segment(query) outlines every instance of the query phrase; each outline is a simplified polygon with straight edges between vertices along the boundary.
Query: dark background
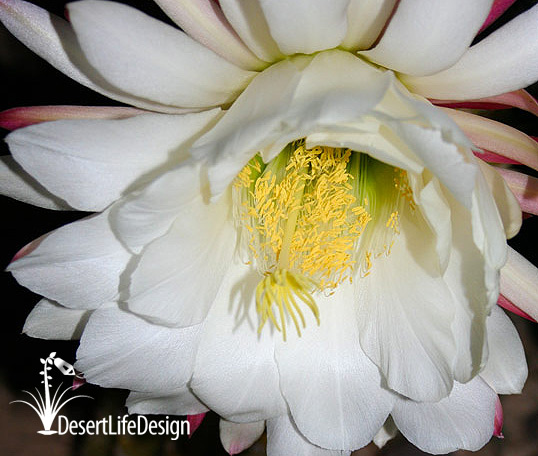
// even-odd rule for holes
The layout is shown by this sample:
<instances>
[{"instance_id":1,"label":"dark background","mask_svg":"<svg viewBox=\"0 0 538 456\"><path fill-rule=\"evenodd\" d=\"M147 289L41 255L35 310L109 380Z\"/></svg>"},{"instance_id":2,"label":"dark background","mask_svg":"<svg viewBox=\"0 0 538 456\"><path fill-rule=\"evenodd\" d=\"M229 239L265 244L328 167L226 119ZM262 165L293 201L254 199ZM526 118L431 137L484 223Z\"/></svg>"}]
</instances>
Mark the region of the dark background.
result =
<instances>
[{"instance_id":1,"label":"dark background","mask_svg":"<svg viewBox=\"0 0 538 456\"><path fill-rule=\"evenodd\" d=\"M34 412L21 404L7 405L10 401L23 398L21 390L34 388L38 383L39 357L45 357L54 350L66 361L74 362L77 342L49 341L33 339L21 334L25 318L40 298L17 284L8 273L2 272L0 276L3 311L0 330L3 340L4 354L0 369L0 454L21 456L39 454L44 456L99 455L190 455L225 454L218 439L217 418L210 415L191 440L183 438L177 445L160 438L74 438L67 436L45 437L35 433L39 425L38 419ZM117 103L87 89L60 73L23 46L0 25L0 110L21 106L57 104L76 105L113 105ZM504 440L493 439L478 455L538 456L538 442L536 434L538 427L538 341L535 327L520 317L512 316L524 342L529 363L529 380L522 395L503 397L505 416ZM19 249L40 235L84 216L81 212L57 212L33 207L0 196L1 214L0 268L4 268ZM68 408L67 414L76 419L94 417L98 419L109 415L122 415L127 412L122 405L127 393L122 391L105 390L86 384L79 393L93 396L95 401L74 402L74 407ZM509 243L533 262L538 265L538 251L535 238L538 233L537 218L526 219L520 234ZM531 135L538 136L537 119L528 113L512 109L494 113L495 118L518 128ZM380 452L372 445L360 451L359 455L418 455L423 454L400 437L390 443ZM158 18L170 23L168 19L152 1L124 1ZM498 21L500 25L533 5L537 1L520 0ZM63 15L64 0L32 0L37 4L59 15ZM264 454L263 440L245 454L251 455ZM0 142L1 154L9 154L6 144ZM537 85L529 89L536 95ZM489 28L479 39L491 32Z\"/></svg>"}]
</instances>

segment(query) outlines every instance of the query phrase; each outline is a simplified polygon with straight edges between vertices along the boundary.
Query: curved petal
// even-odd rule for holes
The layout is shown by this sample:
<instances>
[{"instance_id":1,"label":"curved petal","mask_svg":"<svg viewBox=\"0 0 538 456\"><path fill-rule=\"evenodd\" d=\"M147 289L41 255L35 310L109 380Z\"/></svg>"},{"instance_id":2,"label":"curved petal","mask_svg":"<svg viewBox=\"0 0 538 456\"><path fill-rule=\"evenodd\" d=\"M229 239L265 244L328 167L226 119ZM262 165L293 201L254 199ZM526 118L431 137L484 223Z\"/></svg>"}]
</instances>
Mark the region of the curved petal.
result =
<instances>
[{"instance_id":1,"label":"curved petal","mask_svg":"<svg viewBox=\"0 0 538 456\"><path fill-rule=\"evenodd\" d=\"M126 92L164 104L187 108L205 108L219 105L233 101L254 75L233 65L195 41L182 32L127 6L113 2L94 0L81 1L68 4L69 17L84 54L88 60L105 79L115 86Z\"/></svg>"},{"instance_id":2,"label":"curved petal","mask_svg":"<svg viewBox=\"0 0 538 456\"><path fill-rule=\"evenodd\" d=\"M33 4L20 0L0 0L0 20L13 35L29 48L56 68L79 83L112 99L142 108L162 112L181 112L176 108L138 97L132 94L128 94L106 82L87 61L81 50L76 37L69 23L63 19L49 13L45 10Z\"/></svg>"},{"instance_id":3,"label":"curved petal","mask_svg":"<svg viewBox=\"0 0 538 456\"><path fill-rule=\"evenodd\" d=\"M121 281L120 276L124 271L131 257L112 233L108 221L108 213L106 212L62 227L41 238L37 246L31 252L11 263L7 268L22 285L33 291L70 308L81 309L96 309L103 303L113 300L118 294Z\"/></svg>"},{"instance_id":4,"label":"curved petal","mask_svg":"<svg viewBox=\"0 0 538 456\"><path fill-rule=\"evenodd\" d=\"M192 150L192 155L209 161L208 175L213 195L221 193L256 152L261 151L266 161L272 158L290 141L304 137L329 125L354 121L370 110L381 100L391 81L391 74L383 74L349 53L341 51L329 51L318 54L312 58L308 57L297 58L277 63L262 73L254 80L213 129L197 141Z\"/></svg>"},{"instance_id":5,"label":"curved petal","mask_svg":"<svg viewBox=\"0 0 538 456\"><path fill-rule=\"evenodd\" d=\"M503 182L505 182L519 203L519 212L523 211L531 214L538 215L538 179L527 174L517 172L512 170L504 169L499 167L495 170L502 178Z\"/></svg>"},{"instance_id":6,"label":"curved petal","mask_svg":"<svg viewBox=\"0 0 538 456\"><path fill-rule=\"evenodd\" d=\"M14 108L0 112L0 127L10 130L13 130L38 123L60 120L71 119L119 119L131 117L148 112L139 109L127 107L75 106L33 106L29 107Z\"/></svg>"},{"instance_id":7,"label":"curved petal","mask_svg":"<svg viewBox=\"0 0 538 456\"><path fill-rule=\"evenodd\" d=\"M67 120L34 125L11 133L6 140L15 159L23 168L50 191L64 199L74 208L87 211L100 211L122 196L125 192L154 178L172 164L180 162L187 154L188 146L218 117L219 109L207 112L181 115L147 114L121 120Z\"/></svg>"},{"instance_id":8,"label":"curved petal","mask_svg":"<svg viewBox=\"0 0 538 456\"><path fill-rule=\"evenodd\" d=\"M299 431L314 444L330 449L349 450L360 448L368 444L383 425L393 406L395 396L381 386L382 378L376 365L365 355L360 346L358 326L355 317L355 304L354 286L350 284L340 284L337 290L330 297L317 292L315 299L319 308L321 324L317 327L313 317L300 337L291 329L286 341L276 341L275 358L279 369L281 389Z\"/></svg>"},{"instance_id":9,"label":"curved petal","mask_svg":"<svg viewBox=\"0 0 538 456\"><path fill-rule=\"evenodd\" d=\"M288 415L284 415L267 421L267 456L281 456L285 454L292 454L295 456L350 456L351 451L340 451L321 448L309 442L298 430Z\"/></svg>"},{"instance_id":10,"label":"curved petal","mask_svg":"<svg viewBox=\"0 0 538 456\"><path fill-rule=\"evenodd\" d=\"M487 319L487 323L489 354L487 363L480 375L498 394L516 394L521 392L527 377L528 370L522 343L516 330L513 324L500 307L494 306L491 314Z\"/></svg>"},{"instance_id":11,"label":"curved petal","mask_svg":"<svg viewBox=\"0 0 538 456\"><path fill-rule=\"evenodd\" d=\"M538 170L538 143L524 133L514 128L499 122L466 112L445 108L439 108L444 112L450 116L454 121L477 147L511 158L532 168Z\"/></svg>"},{"instance_id":12,"label":"curved petal","mask_svg":"<svg viewBox=\"0 0 538 456\"><path fill-rule=\"evenodd\" d=\"M389 257L380 257L375 260L370 274L359 281L356 286L358 295L357 316L361 346L370 359L376 363L385 377L389 388L415 400L428 401L440 400L451 392L453 379L452 362L457 352L451 326L454 316L454 303L448 288L440 275L438 258L435 254L435 243L432 235L424 222L408 220L407 216L402 216L400 234L396 239Z\"/></svg>"},{"instance_id":13,"label":"curved petal","mask_svg":"<svg viewBox=\"0 0 538 456\"><path fill-rule=\"evenodd\" d=\"M123 388L135 391L167 394L176 389L185 386L191 377L195 355L201 332L201 325L186 328L176 329L153 325L115 305L96 310L89 319L80 342L75 367L83 373L88 381L104 387Z\"/></svg>"},{"instance_id":14,"label":"curved petal","mask_svg":"<svg viewBox=\"0 0 538 456\"><path fill-rule=\"evenodd\" d=\"M126 401L126 406L130 414L150 414L173 415L190 415L204 413L208 411L207 407L198 400L187 386L180 388L160 395L153 392L145 392L131 391Z\"/></svg>"},{"instance_id":15,"label":"curved petal","mask_svg":"<svg viewBox=\"0 0 538 456\"><path fill-rule=\"evenodd\" d=\"M388 416L387 420L383 426L374 437L373 441L376 446L380 449L390 440L394 438L398 434L398 430L391 416Z\"/></svg>"},{"instance_id":16,"label":"curved petal","mask_svg":"<svg viewBox=\"0 0 538 456\"><path fill-rule=\"evenodd\" d=\"M223 12L213 0L154 0L183 31L203 45L222 57L241 68L249 70L258 70L267 65L255 56L241 40L225 18Z\"/></svg>"},{"instance_id":17,"label":"curved petal","mask_svg":"<svg viewBox=\"0 0 538 456\"><path fill-rule=\"evenodd\" d=\"M43 298L33 309L28 316L25 322L22 332L28 336L43 339L47 339L68 340L80 338L83 330L92 312L91 310L77 309L70 309Z\"/></svg>"},{"instance_id":18,"label":"curved petal","mask_svg":"<svg viewBox=\"0 0 538 456\"><path fill-rule=\"evenodd\" d=\"M228 269L236 244L237 231L229 219L231 204L229 198L222 198L218 203L206 204L201 197L189 204L181 208L172 227L166 234L149 244L142 252L140 260L130 278L129 295L126 299L128 309L154 323L169 326L190 326L203 321L219 290L224 276Z\"/></svg>"},{"instance_id":19,"label":"curved petal","mask_svg":"<svg viewBox=\"0 0 538 456\"><path fill-rule=\"evenodd\" d=\"M236 32L253 53L262 60L267 62L271 62L282 59L284 57L270 34L267 22L260 5L260 0L220 0L219 2L224 14Z\"/></svg>"},{"instance_id":20,"label":"curved petal","mask_svg":"<svg viewBox=\"0 0 538 456\"><path fill-rule=\"evenodd\" d=\"M419 76L430 75L450 67L456 63L468 48L488 14L493 0L476 0L472 2L465 0L453 0L449 2L442 0L401 0L398 6L378 44L371 50L359 52L365 57L380 65L405 74Z\"/></svg>"},{"instance_id":21,"label":"curved petal","mask_svg":"<svg viewBox=\"0 0 538 456\"><path fill-rule=\"evenodd\" d=\"M58 210L72 210L73 208L64 201L51 193L31 176L14 160L12 156L0 156L0 195L7 196L23 202L47 209Z\"/></svg>"},{"instance_id":22,"label":"curved petal","mask_svg":"<svg viewBox=\"0 0 538 456\"><path fill-rule=\"evenodd\" d=\"M435 454L447 453L460 449L475 451L479 449L489 441L493 433L495 412L496 394L480 377L476 377L466 384L455 383L451 395L435 403L419 403L409 400L399 399L396 404L392 413L393 418L397 426L404 436L414 445L424 451Z\"/></svg>"},{"instance_id":23,"label":"curved petal","mask_svg":"<svg viewBox=\"0 0 538 456\"><path fill-rule=\"evenodd\" d=\"M347 32L340 46L346 49L352 51L368 49L376 40L382 31L390 17L397 3L397 0L350 0L347 15Z\"/></svg>"},{"instance_id":24,"label":"curved petal","mask_svg":"<svg viewBox=\"0 0 538 456\"><path fill-rule=\"evenodd\" d=\"M497 95L526 87L535 82L538 77L538 34L529 34L529 30L536 29L538 18L538 4L532 8L514 19L469 49L456 64L445 70L430 76L402 76L402 80L410 90L428 98L462 100L481 98Z\"/></svg>"},{"instance_id":25,"label":"curved petal","mask_svg":"<svg viewBox=\"0 0 538 456\"><path fill-rule=\"evenodd\" d=\"M220 440L225 450L231 455L235 455L245 450L255 443L262 435L265 429L265 421L258 421L246 423L235 423L222 419L221 419L219 423Z\"/></svg>"},{"instance_id":26,"label":"curved petal","mask_svg":"<svg viewBox=\"0 0 538 456\"><path fill-rule=\"evenodd\" d=\"M266 18L271 35L278 45L279 49L286 55L292 55L297 53L310 54L323 50L337 47L345 36L347 28L347 8L350 0L296 0L292 2L281 0L260 0L260 5Z\"/></svg>"},{"instance_id":27,"label":"curved petal","mask_svg":"<svg viewBox=\"0 0 538 456\"><path fill-rule=\"evenodd\" d=\"M531 263L512 248L508 248L508 258L506 264L501 271L500 284L502 294L519 308L536 320L538 320L538 269Z\"/></svg>"},{"instance_id":28,"label":"curved petal","mask_svg":"<svg viewBox=\"0 0 538 456\"><path fill-rule=\"evenodd\" d=\"M261 421L287 412L287 407L280 391L278 371L274 358L274 349L271 334L265 331L258 335L257 330L258 320L255 308L254 292L260 275L242 264L231 264L227 275L214 303L203 325L204 329L196 358L196 362L191 387L195 394L211 409L227 420L239 422Z\"/></svg>"}]
</instances>

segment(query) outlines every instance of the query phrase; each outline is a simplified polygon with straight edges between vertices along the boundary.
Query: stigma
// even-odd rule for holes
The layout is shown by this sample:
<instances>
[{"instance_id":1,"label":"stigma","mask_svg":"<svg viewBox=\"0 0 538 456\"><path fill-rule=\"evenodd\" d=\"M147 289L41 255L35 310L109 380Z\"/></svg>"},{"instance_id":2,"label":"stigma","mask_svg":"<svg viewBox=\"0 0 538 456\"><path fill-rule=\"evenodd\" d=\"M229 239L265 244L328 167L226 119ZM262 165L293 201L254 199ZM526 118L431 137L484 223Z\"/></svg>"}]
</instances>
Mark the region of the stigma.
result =
<instances>
[{"instance_id":1,"label":"stigma","mask_svg":"<svg viewBox=\"0 0 538 456\"><path fill-rule=\"evenodd\" d=\"M256 288L256 307L260 318L259 333L269 320L286 341L286 321L293 323L299 337L306 321L300 305L310 309L320 325L320 314L314 298L315 293L332 294L337 287L344 282L369 275L376 258L383 254L388 255L399 232L399 216L402 204L413 202L405 171L380 162L364 154L349 149L320 146L307 149L303 140L291 143L276 157L266 165L258 154L242 170L234 181L233 188L236 223L240 230L241 243L246 262L254 265L263 277Z\"/></svg>"}]
</instances>

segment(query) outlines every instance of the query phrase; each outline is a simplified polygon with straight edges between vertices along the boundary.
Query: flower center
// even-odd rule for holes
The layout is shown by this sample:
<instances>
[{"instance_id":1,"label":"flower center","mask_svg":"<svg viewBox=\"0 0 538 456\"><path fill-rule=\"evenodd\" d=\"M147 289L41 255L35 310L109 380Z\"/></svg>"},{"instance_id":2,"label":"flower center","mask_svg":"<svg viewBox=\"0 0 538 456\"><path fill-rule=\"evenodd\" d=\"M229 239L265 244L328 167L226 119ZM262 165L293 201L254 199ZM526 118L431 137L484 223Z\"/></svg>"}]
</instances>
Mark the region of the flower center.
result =
<instances>
[{"instance_id":1,"label":"flower center","mask_svg":"<svg viewBox=\"0 0 538 456\"><path fill-rule=\"evenodd\" d=\"M375 257L389 253L395 237L399 232L399 214L404 200L413 201L405 172L382 163L364 154L341 148L319 147L307 149L302 140L289 144L277 157L265 165L258 154L243 168L233 184L236 216L241 232L243 250L248 253L248 263L253 262L264 278L259 282L256 291L257 310L261 317L260 332L268 320L286 337L286 320L288 315L300 336L300 321L304 328L305 320L298 301L310 308L319 324L319 310L312 295L316 292L331 292L344 281L351 281L358 272L363 277L369 274ZM273 311L273 306L278 309L277 316Z\"/></svg>"}]
</instances>

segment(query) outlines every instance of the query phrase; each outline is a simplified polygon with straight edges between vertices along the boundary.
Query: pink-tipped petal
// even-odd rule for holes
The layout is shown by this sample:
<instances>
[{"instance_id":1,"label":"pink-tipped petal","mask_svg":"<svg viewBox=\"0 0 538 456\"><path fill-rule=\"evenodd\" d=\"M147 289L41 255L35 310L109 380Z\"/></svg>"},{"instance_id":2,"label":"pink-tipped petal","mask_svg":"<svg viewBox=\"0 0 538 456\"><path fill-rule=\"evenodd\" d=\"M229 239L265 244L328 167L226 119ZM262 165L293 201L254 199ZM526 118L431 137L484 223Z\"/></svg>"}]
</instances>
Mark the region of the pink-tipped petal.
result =
<instances>
[{"instance_id":1,"label":"pink-tipped petal","mask_svg":"<svg viewBox=\"0 0 538 456\"><path fill-rule=\"evenodd\" d=\"M18 251L14 256L10 262L10 264L20 259L34 251L41 243L45 238L48 234L45 234L27 244Z\"/></svg>"},{"instance_id":2,"label":"pink-tipped petal","mask_svg":"<svg viewBox=\"0 0 538 456\"><path fill-rule=\"evenodd\" d=\"M221 419L219 425L220 438L223 446L230 456L237 455L251 446L261 437L265 428L265 421L261 421L242 423L236 423Z\"/></svg>"},{"instance_id":3,"label":"pink-tipped petal","mask_svg":"<svg viewBox=\"0 0 538 456\"><path fill-rule=\"evenodd\" d=\"M438 106L453 108L476 109L485 109L489 110L506 109L514 107L530 112L538 117L538 101L529 93L523 89L514 91L495 96L478 99L462 101L450 100L439 100L433 99L429 101Z\"/></svg>"},{"instance_id":4,"label":"pink-tipped petal","mask_svg":"<svg viewBox=\"0 0 538 456\"><path fill-rule=\"evenodd\" d=\"M501 270L500 281L500 291L503 296L513 303L516 307L520 309L535 320L538 320L538 269L521 255L509 246L508 251L507 261L505 265Z\"/></svg>"},{"instance_id":5,"label":"pink-tipped petal","mask_svg":"<svg viewBox=\"0 0 538 456\"><path fill-rule=\"evenodd\" d=\"M72 388L70 389L74 390L78 389L86 383L86 379L84 378L80 372L76 371L76 374L73 380Z\"/></svg>"},{"instance_id":6,"label":"pink-tipped petal","mask_svg":"<svg viewBox=\"0 0 538 456\"><path fill-rule=\"evenodd\" d=\"M146 113L146 111L134 108L126 107L109 107L87 106L35 106L31 107L22 107L10 109L0 112L0 127L11 131L16 129L43 122L68 119L122 119Z\"/></svg>"},{"instance_id":7,"label":"pink-tipped petal","mask_svg":"<svg viewBox=\"0 0 538 456\"><path fill-rule=\"evenodd\" d=\"M481 150L479 151L473 151L474 155L484 161L489 163L504 164L516 164L521 165L521 163L517 161L501 155L499 155L487 150Z\"/></svg>"},{"instance_id":8,"label":"pink-tipped petal","mask_svg":"<svg viewBox=\"0 0 538 456\"><path fill-rule=\"evenodd\" d=\"M479 33L481 32L501 16L516 0L495 0L492 6L489 14L484 23L479 31Z\"/></svg>"},{"instance_id":9,"label":"pink-tipped petal","mask_svg":"<svg viewBox=\"0 0 538 456\"><path fill-rule=\"evenodd\" d=\"M509 158L515 160L532 168L538 170L538 143L522 132L510 126L476 115L465 112L447 108L440 108L455 121L473 143L478 147Z\"/></svg>"},{"instance_id":10,"label":"pink-tipped petal","mask_svg":"<svg viewBox=\"0 0 538 456\"><path fill-rule=\"evenodd\" d=\"M504 296L500 293L497 303L499 306L517 315L529 320L533 322L537 322L535 320L526 313L517 307L509 300Z\"/></svg>"},{"instance_id":11,"label":"pink-tipped petal","mask_svg":"<svg viewBox=\"0 0 538 456\"><path fill-rule=\"evenodd\" d=\"M193 415L189 415L187 416L187 420L189 424L189 438L191 438L194 433L199 427L202 423L206 415L206 413L201 413L199 414Z\"/></svg>"},{"instance_id":12,"label":"pink-tipped petal","mask_svg":"<svg viewBox=\"0 0 538 456\"><path fill-rule=\"evenodd\" d=\"M538 179L529 175L515 171L501 168L496 169L501 174L516 197L522 210L527 213L538 215Z\"/></svg>"},{"instance_id":13,"label":"pink-tipped petal","mask_svg":"<svg viewBox=\"0 0 538 456\"><path fill-rule=\"evenodd\" d=\"M503 439L504 435L502 434L503 422L503 411L499 396L497 398L495 406L494 429L493 434L495 437Z\"/></svg>"},{"instance_id":14,"label":"pink-tipped petal","mask_svg":"<svg viewBox=\"0 0 538 456\"><path fill-rule=\"evenodd\" d=\"M244 69L251 70L263 69L267 64L255 56L242 41L226 19L219 5L214 0L156 0L156 2L173 21L180 26L183 31L205 46L226 59Z\"/></svg>"}]
</instances>

